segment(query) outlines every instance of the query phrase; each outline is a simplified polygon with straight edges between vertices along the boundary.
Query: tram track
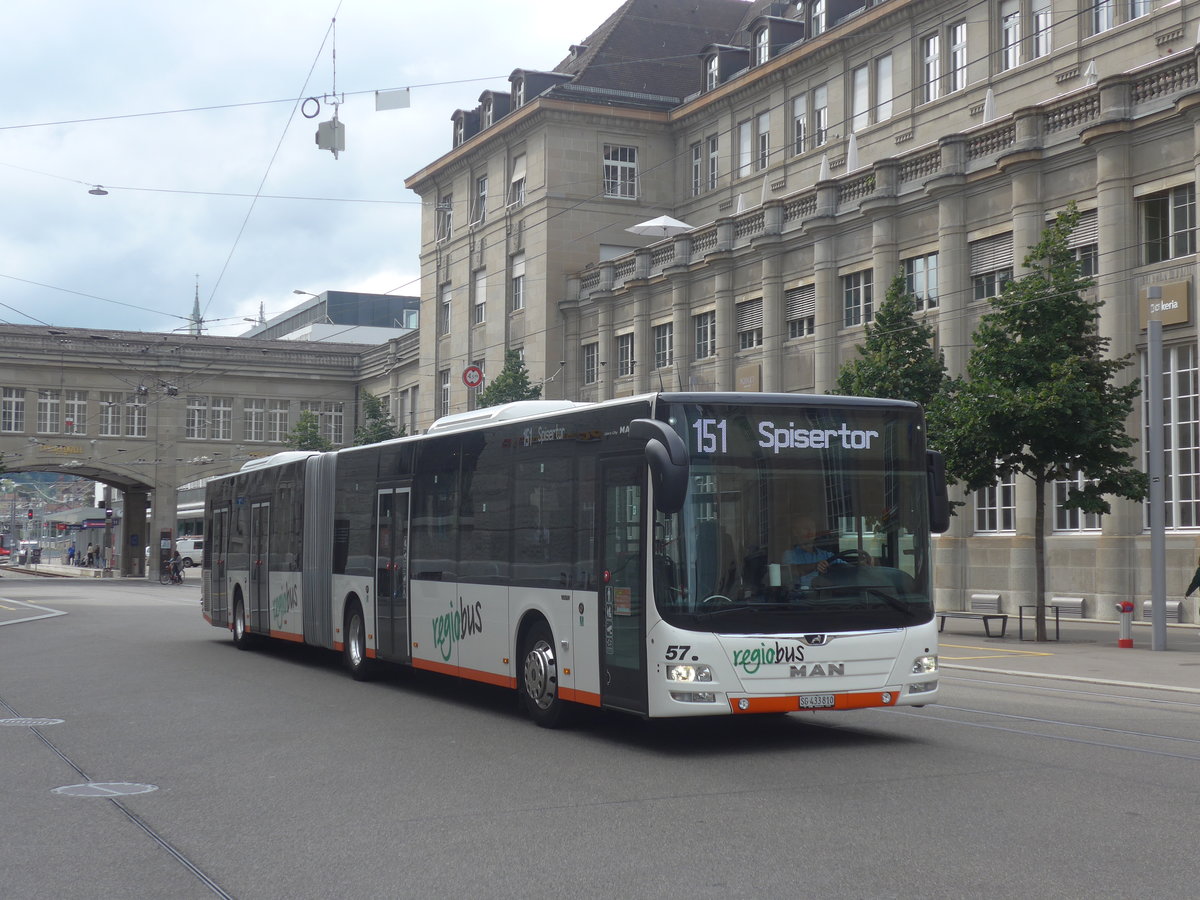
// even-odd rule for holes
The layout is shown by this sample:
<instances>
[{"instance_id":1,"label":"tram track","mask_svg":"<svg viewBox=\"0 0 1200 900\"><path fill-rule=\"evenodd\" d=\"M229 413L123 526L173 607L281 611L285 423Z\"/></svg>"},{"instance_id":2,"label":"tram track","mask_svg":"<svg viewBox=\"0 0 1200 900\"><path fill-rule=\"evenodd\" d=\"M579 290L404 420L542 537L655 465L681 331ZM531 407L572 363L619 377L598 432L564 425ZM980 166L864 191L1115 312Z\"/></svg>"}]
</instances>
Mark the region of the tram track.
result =
<instances>
[{"instance_id":1,"label":"tram track","mask_svg":"<svg viewBox=\"0 0 1200 900\"><path fill-rule=\"evenodd\" d=\"M166 839L161 832L138 815L116 797L105 797L102 801L110 804L208 889L214 896L227 900L235 900L234 896L226 891L198 865ZM95 781L84 770L70 758L37 726L29 725L27 729L79 777L89 783ZM7 711L13 718L20 718L19 712L0 696L0 707Z\"/></svg>"}]
</instances>

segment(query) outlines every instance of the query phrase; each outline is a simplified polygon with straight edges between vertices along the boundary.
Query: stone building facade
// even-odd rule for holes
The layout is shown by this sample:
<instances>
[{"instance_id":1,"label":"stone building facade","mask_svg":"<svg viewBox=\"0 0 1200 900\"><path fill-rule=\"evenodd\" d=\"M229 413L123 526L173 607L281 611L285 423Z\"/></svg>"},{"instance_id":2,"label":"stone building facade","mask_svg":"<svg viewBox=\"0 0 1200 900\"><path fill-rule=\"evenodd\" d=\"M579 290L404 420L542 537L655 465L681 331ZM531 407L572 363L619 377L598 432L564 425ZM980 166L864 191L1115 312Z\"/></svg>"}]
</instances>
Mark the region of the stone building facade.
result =
<instances>
[{"instance_id":1,"label":"stone building facade","mask_svg":"<svg viewBox=\"0 0 1200 900\"><path fill-rule=\"evenodd\" d=\"M1073 201L1083 214L1072 244L1095 281L1111 353L1144 358L1146 315L1163 317L1165 341L1168 596L1183 621L1197 622L1196 600L1181 600L1200 536L1200 410L1197 397L1196 186L1200 145L1199 6L1177 0L862 0L762 3L629 0L551 72L513 71L508 93L486 91L476 108L453 113L449 151L408 180L423 199L421 370L408 380L419 391L421 419L470 408L475 399L458 374L471 363L496 371L506 349L518 349L548 397L588 400L658 389L827 392L856 347L892 276L904 273L953 375L963 371L977 319L1007 278L1021 277L1023 256L1052 216ZM957 608L974 592L999 593L1007 610L1032 601L1032 488L1020 479L970 496L938 548L938 603ZM1094 519L1054 508L1048 550L1050 596L1083 598L1084 615L1108 617L1114 600L1149 597L1148 541L1142 504L1117 502L1111 515ZM695 227L661 239L634 236L626 229L666 213ZM1140 409L1129 428L1140 435Z\"/></svg>"}]
</instances>

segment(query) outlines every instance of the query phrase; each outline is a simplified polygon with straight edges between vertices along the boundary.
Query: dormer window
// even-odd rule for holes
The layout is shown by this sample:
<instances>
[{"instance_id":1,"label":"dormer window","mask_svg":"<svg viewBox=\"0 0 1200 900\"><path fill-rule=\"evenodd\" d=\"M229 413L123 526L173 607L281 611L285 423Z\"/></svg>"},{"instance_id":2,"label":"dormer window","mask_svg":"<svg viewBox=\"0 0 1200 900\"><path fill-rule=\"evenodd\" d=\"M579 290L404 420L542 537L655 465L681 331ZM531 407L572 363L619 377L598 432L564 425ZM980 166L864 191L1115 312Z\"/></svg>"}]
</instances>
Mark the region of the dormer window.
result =
<instances>
[{"instance_id":1,"label":"dormer window","mask_svg":"<svg viewBox=\"0 0 1200 900\"><path fill-rule=\"evenodd\" d=\"M707 58L705 65L705 90L709 91L713 90L720 85L720 62L719 55L715 53Z\"/></svg>"},{"instance_id":2,"label":"dormer window","mask_svg":"<svg viewBox=\"0 0 1200 900\"><path fill-rule=\"evenodd\" d=\"M457 147L465 142L465 120L461 115L454 120L453 127L453 146Z\"/></svg>"},{"instance_id":3,"label":"dormer window","mask_svg":"<svg viewBox=\"0 0 1200 900\"><path fill-rule=\"evenodd\" d=\"M764 26L754 33L754 52L753 65L757 66L765 64L769 60L770 54L770 32L769 28Z\"/></svg>"},{"instance_id":4,"label":"dormer window","mask_svg":"<svg viewBox=\"0 0 1200 900\"><path fill-rule=\"evenodd\" d=\"M524 105L525 101L525 83L524 79L519 79L513 82L513 107L518 108Z\"/></svg>"},{"instance_id":5,"label":"dormer window","mask_svg":"<svg viewBox=\"0 0 1200 900\"><path fill-rule=\"evenodd\" d=\"M814 0L811 4L810 10L811 32L814 37L825 32L827 25L826 0Z\"/></svg>"},{"instance_id":6,"label":"dormer window","mask_svg":"<svg viewBox=\"0 0 1200 900\"><path fill-rule=\"evenodd\" d=\"M493 100L489 98L483 102L481 121L481 129L489 127L493 122Z\"/></svg>"}]
</instances>

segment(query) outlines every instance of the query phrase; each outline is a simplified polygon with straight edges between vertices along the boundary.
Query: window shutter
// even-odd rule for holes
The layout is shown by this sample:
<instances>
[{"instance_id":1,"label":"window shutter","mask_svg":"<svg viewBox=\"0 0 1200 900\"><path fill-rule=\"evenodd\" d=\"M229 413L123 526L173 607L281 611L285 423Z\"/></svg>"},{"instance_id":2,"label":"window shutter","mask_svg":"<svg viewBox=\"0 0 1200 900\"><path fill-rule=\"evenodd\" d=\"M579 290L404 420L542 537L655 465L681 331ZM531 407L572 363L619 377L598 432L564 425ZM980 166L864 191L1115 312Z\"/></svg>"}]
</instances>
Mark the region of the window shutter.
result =
<instances>
[{"instance_id":1,"label":"window shutter","mask_svg":"<svg viewBox=\"0 0 1200 900\"><path fill-rule=\"evenodd\" d=\"M762 298L756 299L737 304L736 311L736 331L741 332L761 328L763 324L763 315Z\"/></svg>"},{"instance_id":2,"label":"window shutter","mask_svg":"<svg viewBox=\"0 0 1200 900\"><path fill-rule=\"evenodd\" d=\"M1068 248L1073 249L1098 243L1098 216L1095 210L1081 212L1079 220L1068 241Z\"/></svg>"},{"instance_id":3,"label":"window shutter","mask_svg":"<svg viewBox=\"0 0 1200 900\"><path fill-rule=\"evenodd\" d=\"M811 284L789 289L785 293L785 318L787 322L809 317L815 317L815 284Z\"/></svg>"},{"instance_id":4,"label":"window shutter","mask_svg":"<svg viewBox=\"0 0 1200 900\"><path fill-rule=\"evenodd\" d=\"M1013 266L1013 237L1011 232L973 242L969 245L970 261L970 272L972 276L1009 268Z\"/></svg>"}]
</instances>

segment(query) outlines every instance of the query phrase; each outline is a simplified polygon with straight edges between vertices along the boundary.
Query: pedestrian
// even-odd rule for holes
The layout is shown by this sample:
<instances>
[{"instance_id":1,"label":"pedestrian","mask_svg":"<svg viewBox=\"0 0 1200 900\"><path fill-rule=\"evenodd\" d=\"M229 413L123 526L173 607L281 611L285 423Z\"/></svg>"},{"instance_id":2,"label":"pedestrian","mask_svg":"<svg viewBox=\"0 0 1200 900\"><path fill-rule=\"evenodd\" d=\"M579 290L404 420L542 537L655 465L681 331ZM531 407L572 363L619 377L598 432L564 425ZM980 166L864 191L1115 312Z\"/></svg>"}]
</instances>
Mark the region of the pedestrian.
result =
<instances>
[{"instance_id":1,"label":"pedestrian","mask_svg":"<svg viewBox=\"0 0 1200 900\"><path fill-rule=\"evenodd\" d=\"M86 550L86 565L91 568L94 565L95 551L93 544L89 543Z\"/></svg>"},{"instance_id":2,"label":"pedestrian","mask_svg":"<svg viewBox=\"0 0 1200 900\"><path fill-rule=\"evenodd\" d=\"M1185 597L1188 597L1200 587L1200 560L1199 558L1197 568L1185 593Z\"/></svg>"},{"instance_id":3,"label":"pedestrian","mask_svg":"<svg viewBox=\"0 0 1200 900\"><path fill-rule=\"evenodd\" d=\"M73 543L67 548L67 558L68 566L74 565L75 552L75 547Z\"/></svg>"}]
</instances>

